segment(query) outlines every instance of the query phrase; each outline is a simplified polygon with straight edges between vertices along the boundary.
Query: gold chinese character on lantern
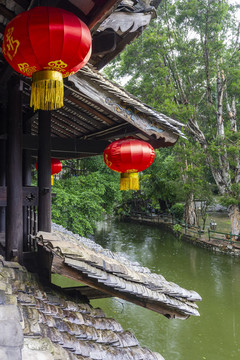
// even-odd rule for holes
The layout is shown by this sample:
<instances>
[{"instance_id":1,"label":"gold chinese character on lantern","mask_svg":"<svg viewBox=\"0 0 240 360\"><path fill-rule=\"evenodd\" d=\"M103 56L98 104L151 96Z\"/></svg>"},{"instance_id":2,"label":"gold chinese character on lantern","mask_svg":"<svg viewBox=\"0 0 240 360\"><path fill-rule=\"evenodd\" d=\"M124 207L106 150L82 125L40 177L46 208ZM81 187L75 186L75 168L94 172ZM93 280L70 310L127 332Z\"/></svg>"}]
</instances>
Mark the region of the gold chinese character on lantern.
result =
<instances>
[{"instance_id":1,"label":"gold chinese character on lantern","mask_svg":"<svg viewBox=\"0 0 240 360\"><path fill-rule=\"evenodd\" d=\"M20 63L22 64L18 64L19 70L23 73L24 73L28 76L32 76L33 73L36 72L36 66L34 66L30 67L28 63Z\"/></svg>"},{"instance_id":2,"label":"gold chinese character on lantern","mask_svg":"<svg viewBox=\"0 0 240 360\"><path fill-rule=\"evenodd\" d=\"M66 71L65 69L68 65L61 60L55 60L57 61L52 61L48 63L48 66L52 69L60 72L64 72Z\"/></svg>"},{"instance_id":3,"label":"gold chinese character on lantern","mask_svg":"<svg viewBox=\"0 0 240 360\"><path fill-rule=\"evenodd\" d=\"M20 44L20 42L13 37L14 27L12 27L8 29L6 36L6 43L3 50L9 58L11 60L13 59L17 52L18 48Z\"/></svg>"}]
</instances>

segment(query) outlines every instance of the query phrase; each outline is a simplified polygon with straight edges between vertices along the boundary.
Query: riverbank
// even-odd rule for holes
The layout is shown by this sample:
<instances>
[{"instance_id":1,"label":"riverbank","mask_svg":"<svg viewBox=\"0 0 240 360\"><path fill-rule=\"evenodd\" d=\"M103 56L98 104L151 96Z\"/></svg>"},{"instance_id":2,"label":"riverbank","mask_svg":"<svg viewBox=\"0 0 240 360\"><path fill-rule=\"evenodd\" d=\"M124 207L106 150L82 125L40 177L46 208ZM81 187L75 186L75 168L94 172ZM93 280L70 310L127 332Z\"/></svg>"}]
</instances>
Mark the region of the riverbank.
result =
<instances>
[{"instance_id":1,"label":"riverbank","mask_svg":"<svg viewBox=\"0 0 240 360\"><path fill-rule=\"evenodd\" d=\"M230 241L226 238L224 234L219 233L218 237L216 238L209 236L209 231L199 231L195 228L181 227L179 225L178 230L174 230L174 224L172 218L168 216L145 216L141 214L137 216L130 216L122 218L123 221L128 222L140 223L150 225L165 227L172 232L180 239L194 244L195 245L200 247L205 248L216 253L226 254L227 255L240 257L240 241Z\"/></svg>"},{"instance_id":2,"label":"riverbank","mask_svg":"<svg viewBox=\"0 0 240 360\"><path fill-rule=\"evenodd\" d=\"M125 253L129 260L139 262L144 266L150 268L152 272L163 275L166 279L185 287L196 291L202 296L203 300L199 305L200 316L181 321L170 321L156 313L115 298L100 300L94 300L93 306L102 308L108 317L114 317L126 330L130 328L134 333L140 342L141 346L145 346L162 354L166 360L205 360L239 360L240 316L239 308L240 296L239 278L240 270L240 262L238 257L220 255L211 251L207 251L199 246L194 246L186 241L179 241L167 227L117 221L110 221L106 219L98 224L94 238L96 243L115 252Z\"/></svg>"}]
</instances>

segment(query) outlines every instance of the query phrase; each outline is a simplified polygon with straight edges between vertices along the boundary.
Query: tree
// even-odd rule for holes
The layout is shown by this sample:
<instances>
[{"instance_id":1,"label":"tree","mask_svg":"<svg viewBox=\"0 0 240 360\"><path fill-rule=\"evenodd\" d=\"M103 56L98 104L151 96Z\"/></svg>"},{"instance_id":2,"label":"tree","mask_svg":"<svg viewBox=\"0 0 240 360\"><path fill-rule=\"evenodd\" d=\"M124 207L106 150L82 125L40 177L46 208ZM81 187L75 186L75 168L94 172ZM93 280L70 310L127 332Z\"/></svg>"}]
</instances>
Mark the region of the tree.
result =
<instances>
[{"instance_id":1,"label":"tree","mask_svg":"<svg viewBox=\"0 0 240 360\"><path fill-rule=\"evenodd\" d=\"M75 161L64 163L64 170L63 175L60 179L55 181L53 190L56 194L56 198L53 198L52 211L52 217L53 221L78 234L84 236L93 233L97 221L100 221L103 213L112 214L114 206L120 201L121 197L119 186L119 178L118 174L111 171L104 165L102 158L97 158L93 159L86 159L79 164ZM76 176L72 176L72 171L81 170L81 175Z\"/></svg>"},{"instance_id":2,"label":"tree","mask_svg":"<svg viewBox=\"0 0 240 360\"><path fill-rule=\"evenodd\" d=\"M130 77L127 85L127 89L158 110L183 122L187 123L187 135L194 154L200 150L215 182L222 199L228 206L228 211L231 221L232 233L240 234L240 195L239 140L237 113L239 109L240 84L239 79L240 72L239 68L240 62L239 39L240 28L236 18L236 7L230 6L227 0L163 0L159 9L158 17L135 43L128 46L126 50L106 72L110 76L124 77L127 73ZM182 153L181 160L178 153L177 157L187 173L189 168L194 172L195 183L198 170L198 164L191 165L188 153L187 164L185 168L186 158ZM196 141L200 146L196 146ZM199 173L203 174L202 169Z\"/></svg>"}]
</instances>

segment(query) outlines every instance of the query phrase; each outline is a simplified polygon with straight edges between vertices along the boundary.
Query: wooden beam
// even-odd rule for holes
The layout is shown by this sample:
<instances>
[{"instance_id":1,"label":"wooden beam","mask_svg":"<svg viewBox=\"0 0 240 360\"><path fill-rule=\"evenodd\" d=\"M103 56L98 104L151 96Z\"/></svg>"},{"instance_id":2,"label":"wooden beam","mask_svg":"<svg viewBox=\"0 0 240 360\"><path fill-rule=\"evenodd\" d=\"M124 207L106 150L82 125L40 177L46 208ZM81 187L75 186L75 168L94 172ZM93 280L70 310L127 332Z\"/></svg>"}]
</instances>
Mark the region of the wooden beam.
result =
<instances>
[{"instance_id":1,"label":"wooden beam","mask_svg":"<svg viewBox=\"0 0 240 360\"><path fill-rule=\"evenodd\" d=\"M24 10L28 10L27 9L30 3L28 0L14 0L14 2L21 6Z\"/></svg>"},{"instance_id":2,"label":"wooden beam","mask_svg":"<svg viewBox=\"0 0 240 360\"><path fill-rule=\"evenodd\" d=\"M58 152L78 153L101 154L109 143L108 141L101 140L97 141L93 140L84 140L71 138L63 138L51 137L51 151ZM39 142L39 136L34 136L27 134L23 134L23 148L31 150L37 150Z\"/></svg>"},{"instance_id":3,"label":"wooden beam","mask_svg":"<svg viewBox=\"0 0 240 360\"><path fill-rule=\"evenodd\" d=\"M93 133L86 137L89 139L93 139L104 140L109 140L117 138L115 137L120 137L120 138L124 136L137 135L135 134L139 131L135 127L130 124L126 123L125 123L114 126L108 129L102 130L98 132Z\"/></svg>"},{"instance_id":4,"label":"wooden beam","mask_svg":"<svg viewBox=\"0 0 240 360\"><path fill-rule=\"evenodd\" d=\"M80 153L74 152L76 153L70 152L71 153L65 152L56 152L52 151L51 156L62 160L67 160L76 159L87 158L87 157L100 155L101 154L87 153Z\"/></svg>"},{"instance_id":5,"label":"wooden beam","mask_svg":"<svg viewBox=\"0 0 240 360\"><path fill-rule=\"evenodd\" d=\"M38 204L38 189L37 187L25 186L26 187L22 187L22 192L21 197L22 195L22 200L23 206L37 206ZM0 207L6 207L7 205L7 187L5 186L0 186Z\"/></svg>"},{"instance_id":6,"label":"wooden beam","mask_svg":"<svg viewBox=\"0 0 240 360\"><path fill-rule=\"evenodd\" d=\"M17 15L14 12L6 8L4 5L0 4L0 14L4 16L2 17L8 18L6 19L11 20Z\"/></svg>"},{"instance_id":7,"label":"wooden beam","mask_svg":"<svg viewBox=\"0 0 240 360\"><path fill-rule=\"evenodd\" d=\"M99 299L114 297L110 295L98 290L88 286L79 286L81 287L69 288L64 288L63 290L67 292L77 291L78 292L83 296L86 296L88 300Z\"/></svg>"},{"instance_id":8,"label":"wooden beam","mask_svg":"<svg viewBox=\"0 0 240 360\"><path fill-rule=\"evenodd\" d=\"M160 304L159 302L150 301L143 299L131 294L122 292L106 286L102 283L99 283L97 279L90 278L85 274L76 269L72 268L65 264L62 258L54 254L52 264L52 273L62 275L69 278L80 282L84 284L107 294L111 296L120 298L124 300L128 301L140 306L151 310L161 314L169 318L174 318L176 317L184 319L188 317L187 315L183 314L177 310L167 308L164 304Z\"/></svg>"},{"instance_id":9,"label":"wooden beam","mask_svg":"<svg viewBox=\"0 0 240 360\"><path fill-rule=\"evenodd\" d=\"M38 206L38 200L39 194L38 187L30 186L24 186L22 192L23 202L23 206Z\"/></svg>"},{"instance_id":10,"label":"wooden beam","mask_svg":"<svg viewBox=\"0 0 240 360\"><path fill-rule=\"evenodd\" d=\"M122 0L107 0L109 1L105 1L103 5L101 2L100 6L97 7L95 6L88 16L90 20L87 23L88 26L91 30L100 20L102 21L107 15L111 13L113 8L117 6L117 4Z\"/></svg>"},{"instance_id":11,"label":"wooden beam","mask_svg":"<svg viewBox=\"0 0 240 360\"><path fill-rule=\"evenodd\" d=\"M52 150L54 151L69 152L75 153L74 152L90 154L100 154L104 152L105 147L109 145L109 142L107 141L84 140L74 139L70 139L52 138Z\"/></svg>"},{"instance_id":12,"label":"wooden beam","mask_svg":"<svg viewBox=\"0 0 240 360\"><path fill-rule=\"evenodd\" d=\"M38 221L38 227L39 231L51 232L51 111L39 111L39 123L38 127L39 135L38 164L38 176L39 198Z\"/></svg>"},{"instance_id":13,"label":"wooden beam","mask_svg":"<svg viewBox=\"0 0 240 360\"><path fill-rule=\"evenodd\" d=\"M8 133L7 156L7 202L8 200L7 209L6 234L6 259L9 260L15 259L22 264L23 259L23 217L22 194L22 118L21 114L22 100L21 82L18 77L13 77L9 83L8 114Z\"/></svg>"},{"instance_id":14,"label":"wooden beam","mask_svg":"<svg viewBox=\"0 0 240 360\"><path fill-rule=\"evenodd\" d=\"M110 125L114 124L114 121L109 118L100 112L96 110L79 99L75 98L73 95L69 95L64 97L68 99L72 102L82 108L90 112L95 115L99 118L104 122Z\"/></svg>"},{"instance_id":15,"label":"wooden beam","mask_svg":"<svg viewBox=\"0 0 240 360\"><path fill-rule=\"evenodd\" d=\"M93 37L92 42L92 56L103 55L109 52L111 52L115 50L116 46L116 34L114 31L110 30L105 30L107 31L101 31L100 33L96 33Z\"/></svg>"}]
</instances>

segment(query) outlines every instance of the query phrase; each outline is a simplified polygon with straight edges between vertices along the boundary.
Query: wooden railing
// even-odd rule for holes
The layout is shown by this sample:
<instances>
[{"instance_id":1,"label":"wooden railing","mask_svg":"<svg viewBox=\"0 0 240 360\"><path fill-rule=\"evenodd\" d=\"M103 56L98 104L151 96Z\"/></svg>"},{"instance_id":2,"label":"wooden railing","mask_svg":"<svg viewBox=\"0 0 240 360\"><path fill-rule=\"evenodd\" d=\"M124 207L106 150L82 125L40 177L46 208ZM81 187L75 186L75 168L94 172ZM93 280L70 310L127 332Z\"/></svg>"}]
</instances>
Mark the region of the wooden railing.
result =
<instances>
[{"instance_id":1,"label":"wooden railing","mask_svg":"<svg viewBox=\"0 0 240 360\"><path fill-rule=\"evenodd\" d=\"M27 188L23 188L23 207L24 215L23 228L24 226L23 233L24 240L23 251L26 252L34 252L38 249L36 249L36 245L34 240L34 236L37 234L38 228L37 229L38 223L37 215L38 211L38 188L36 187L25 187Z\"/></svg>"},{"instance_id":2,"label":"wooden railing","mask_svg":"<svg viewBox=\"0 0 240 360\"><path fill-rule=\"evenodd\" d=\"M231 232L229 233L224 232L220 232L213 230L208 229L208 235L209 241L213 240L217 240L226 241L230 243L230 244L237 243L240 245L240 235L232 234Z\"/></svg>"},{"instance_id":3,"label":"wooden railing","mask_svg":"<svg viewBox=\"0 0 240 360\"><path fill-rule=\"evenodd\" d=\"M37 206L25 206L24 209L24 242L23 251L26 252L33 252L37 251L36 244L34 240L34 236L36 235L38 230L37 211Z\"/></svg>"},{"instance_id":4,"label":"wooden railing","mask_svg":"<svg viewBox=\"0 0 240 360\"><path fill-rule=\"evenodd\" d=\"M36 251L36 246L34 243L33 238L36 234L38 229L37 228L38 197L38 187L27 186L22 188L22 194L23 216L23 252L32 252ZM0 207L7 207L7 187L0 186ZM3 249L5 248L5 228L1 232L1 237L0 242ZM5 213L3 221L5 223Z\"/></svg>"},{"instance_id":5,"label":"wooden railing","mask_svg":"<svg viewBox=\"0 0 240 360\"><path fill-rule=\"evenodd\" d=\"M177 233L192 236L196 239L200 239L204 240L213 241L213 240L222 241L232 244L239 244L240 248L240 235L224 232L220 232L212 229L202 230L200 226L190 226L182 221L180 221L175 218L170 214L166 213L160 214L153 214L149 213L149 214L138 212L132 212L130 216L136 218L142 221L147 221L155 223L166 223L172 227ZM175 225L179 225L179 229L176 229Z\"/></svg>"}]
</instances>

